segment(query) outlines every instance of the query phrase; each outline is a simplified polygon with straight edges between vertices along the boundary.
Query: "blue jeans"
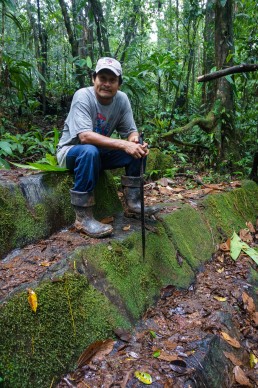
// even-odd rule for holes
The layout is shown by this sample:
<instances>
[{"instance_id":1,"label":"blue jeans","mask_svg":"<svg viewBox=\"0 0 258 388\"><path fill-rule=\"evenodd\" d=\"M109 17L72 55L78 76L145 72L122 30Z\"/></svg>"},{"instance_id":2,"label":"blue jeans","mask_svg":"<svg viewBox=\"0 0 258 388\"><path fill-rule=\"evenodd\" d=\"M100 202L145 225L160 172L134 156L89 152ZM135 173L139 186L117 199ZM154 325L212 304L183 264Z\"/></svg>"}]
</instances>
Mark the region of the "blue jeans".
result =
<instances>
[{"instance_id":1,"label":"blue jeans","mask_svg":"<svg viewBox=\"0 0 258 388\"><path fill-rule=\"evenodd\" d=\"M93 145L84 144L86 145L74 145L68 152L66 159L66 165L68 169L74 173L75 180L73 190L81 192L89 192L93 191L97 183L101 171L125 167L125 171L127 176L139 177L140 175L141 159L136 159L130 155L123 151L117 150L111 150L97 147ZM146 164L146 157L144 160L144 168Z\"/></svg>"}]
</instances>

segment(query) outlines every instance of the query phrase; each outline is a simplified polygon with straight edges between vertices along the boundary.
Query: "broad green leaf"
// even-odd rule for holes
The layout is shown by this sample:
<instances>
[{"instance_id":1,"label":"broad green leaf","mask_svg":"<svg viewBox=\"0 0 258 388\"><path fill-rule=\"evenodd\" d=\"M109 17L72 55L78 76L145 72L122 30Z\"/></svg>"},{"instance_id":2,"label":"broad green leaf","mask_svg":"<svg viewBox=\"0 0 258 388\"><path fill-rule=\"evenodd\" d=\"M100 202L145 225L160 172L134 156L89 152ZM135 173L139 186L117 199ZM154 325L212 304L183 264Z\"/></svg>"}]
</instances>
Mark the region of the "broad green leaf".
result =
<instances>
[{"instance_id":1,"label":"broad green leaf","mask_svg":"<svg viewBox=\"0 0 258 388\"><path fill-rule=\"evenodd\" d=\"M10 165L7 161L0 157L0 169L10 169Z\"/></svg>"},{"instance_id":2,"label":"broad green leaf","mask_svg":"<svg viewBox=\"0 0 258 388\"><path fill-rule=\"evenodd\" d=\"M154 338L156 338L157 337L155 332L152 330L150 330L150 335Z\"/></svg>"},{"instance_id":3,"label":"broad green leaf","mask_svg":"<svg viewBox=\"0 0 258 388\"><path fill-rule=\"evenodd\" d=\"M57 166L57 161L56 156L52 155L48 153L46 155L46 159L49 164L49 165L53 166Z\"/></svg>"},{"instance_id":4,"label":"broad green leaf","mask_svg":"<svg viewBox=\"0 0 258 388\"><path fill-rule=\"evenodd\" d=\"M11 164L16 166L17 167L28 169L35 170L36 170L38 169L34 167L29 165L22 164L11 162Z\"/></svg>"},{"instance_id":5,"label":"broad green leaf","mask_svg":"<svg viewBox=\"0 0 258 388\"><path fill-rule=\"evenodd\" d=\"M243 242L242 241L236 233L234 231L232 238L231 236L230 249L230 254L233 260L237 260L237 259L239 256L242 249Z\"/></svg>"},{"instance_id":6,"label":"broad green leaf","mask_svg":"<svg viewBox=\"0 0 258 388\"><path fill-rule=\"evenodd\" d=\"M152 379L151 375L145 372L137 371L136 370L135 374L134 374L137 379L141 382L148 385L152 384Z\"/></svg>"},{"instance_id":7,"label":"broad green leaf","mask_svg":"<svg viewBox=\"0 0 258 388\"><path fill-rule=\"evenodd\" d=\"M258 253L255 249L250 247L246 244L243 245L246 245L242 247L242 249L248 256L252 258L252 259L258 266Z\"/></svg>"},{"instance_id":8,"label":"broad green leaf","mask_svg":"<svg viewBox=\"0 0 258 388\"><path fill-rule=\"evenodd\" d=\"M9 142L4 141L0 141L0 149L2 149L6 154L11 155L12 155L13 151L12 153L12 149Z\"/></svg>"},{"instance_id":9,"label":"broad green leaf","mask_svg":"<svg viewBox=\"0 0 258 388\"><path fill-rule=\"evenodd\" d=\"M92 67L92 62L90 57L88 55L86 59L87 66L91 69Z\"/></svg>"},{"instance_id":10,"label":"broad green leaf","mask_svg":"<svg viewBox=\"0 0 258 388\"><path fill-rule=\"evenodd\" d=\"M161 353L160 350L155 350L157 351L153 352L152 356L156 358L158 358L159 357Z\"/></svg>"},{"instance_id":11,"label":"broad green leaf","mask_svg":"<svg viewBox=\"0 0 258 388\"><path fill-rule=\"evenodd\" d=\"M242 241L238 235L234 232L232 238L231 237L230 249L230 253L233 260L237 260L238 257L242 249L249 257L251 257L253 261L257 264L258 264L258 252L253 248L249 247L246 243Z\"/></svg>"},{"instance_id":12,"label":"broad green leaf","mask_svg":"<svg viewBox=\"0 0 258 388\"><path fill-rule=\"evenodd\" d=\"M63 172L68 170L66 168L62 168L58 166L53 166L48 164L34 163L29 163L29 165L39 170L44 171L50 171Z\"/></svg>"},{"instance_id":13,"label":"broad green leaf","mask_svg":"<svg viewBox=\"0 0 258 388\"><path fill-rule=\"evenodd\" d=\"M15 163L13 162L12 164L18 167L28 169L44 171L48 171L63 172L68 170L66 168L62 168L58 166L52 166L49 164L34 163L24 164Z\"/></svg>"}]
</instances>

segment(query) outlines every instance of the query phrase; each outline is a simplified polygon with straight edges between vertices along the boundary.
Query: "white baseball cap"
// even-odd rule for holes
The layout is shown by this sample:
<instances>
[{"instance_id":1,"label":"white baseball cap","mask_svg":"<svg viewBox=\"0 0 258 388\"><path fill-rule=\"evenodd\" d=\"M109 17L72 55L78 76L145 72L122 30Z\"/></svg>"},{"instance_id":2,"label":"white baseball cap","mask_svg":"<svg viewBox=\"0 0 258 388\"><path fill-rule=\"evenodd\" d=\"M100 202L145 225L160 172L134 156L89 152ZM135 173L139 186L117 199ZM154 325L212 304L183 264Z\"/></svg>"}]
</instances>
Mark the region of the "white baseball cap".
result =
<instances>
[{"instance_id":1,"label":"white baseball cap","mask_svg":"<svg viewBox=\"0 0 258 388\"><path fill-rule=\"evenodd\" d=\"M122 76L122 68L120 62L113 58L108 57L104 57L99 59L96 66L95 73L97 73L102 70L106 69L110 70L117 76Z\"/></svg>"}]
</instances>

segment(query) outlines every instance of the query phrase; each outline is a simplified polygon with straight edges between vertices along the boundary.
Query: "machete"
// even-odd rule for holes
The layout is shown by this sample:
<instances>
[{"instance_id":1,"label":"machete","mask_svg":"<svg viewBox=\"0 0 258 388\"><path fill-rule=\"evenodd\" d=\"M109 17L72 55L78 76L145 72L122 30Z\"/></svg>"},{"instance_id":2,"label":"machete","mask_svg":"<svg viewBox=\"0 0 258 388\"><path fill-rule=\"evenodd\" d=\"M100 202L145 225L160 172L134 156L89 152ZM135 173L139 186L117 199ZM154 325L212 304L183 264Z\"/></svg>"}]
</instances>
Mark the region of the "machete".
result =
<instances>
[{"instance_id":1,"label":"machete","mask_svg":"<svg viewBox=\"0 0 258 388\"><path fill-rule=\"evenodd\" d=\"M142 241L142 256L144 261L145 259L145 221L144 202L144 159L142 156L141 160L140 171L140 192L141 212L141 223ZM143 133L141 131L139 138L139 143L143 145L143 141L144 137Z\"/></svg>"}]
</instances>

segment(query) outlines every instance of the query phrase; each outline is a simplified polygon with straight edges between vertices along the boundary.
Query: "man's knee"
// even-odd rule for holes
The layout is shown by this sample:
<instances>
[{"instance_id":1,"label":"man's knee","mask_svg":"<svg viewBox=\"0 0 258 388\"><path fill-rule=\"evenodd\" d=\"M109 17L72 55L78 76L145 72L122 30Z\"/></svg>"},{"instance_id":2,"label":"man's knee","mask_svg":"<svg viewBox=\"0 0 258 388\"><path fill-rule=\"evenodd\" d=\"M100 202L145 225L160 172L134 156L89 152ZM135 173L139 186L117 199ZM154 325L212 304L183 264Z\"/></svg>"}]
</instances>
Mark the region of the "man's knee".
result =
<instances>
[{"instance_id":1,"label":"man's knee","mask_svg":"<svg viewBox=\"0 0 258 388\"><path fill-rule=\"evenodd\" d=\"M98 160L99 156L99 151L97 147L93 145L83 145L83 147L81 147L80 158L83 159L91 159L93 160L97 158Z\"/></svg>"}]
</instances>

